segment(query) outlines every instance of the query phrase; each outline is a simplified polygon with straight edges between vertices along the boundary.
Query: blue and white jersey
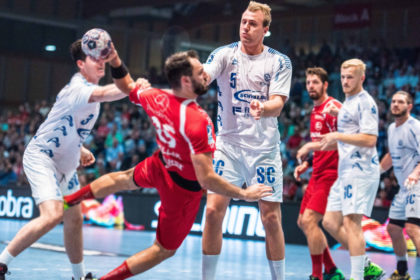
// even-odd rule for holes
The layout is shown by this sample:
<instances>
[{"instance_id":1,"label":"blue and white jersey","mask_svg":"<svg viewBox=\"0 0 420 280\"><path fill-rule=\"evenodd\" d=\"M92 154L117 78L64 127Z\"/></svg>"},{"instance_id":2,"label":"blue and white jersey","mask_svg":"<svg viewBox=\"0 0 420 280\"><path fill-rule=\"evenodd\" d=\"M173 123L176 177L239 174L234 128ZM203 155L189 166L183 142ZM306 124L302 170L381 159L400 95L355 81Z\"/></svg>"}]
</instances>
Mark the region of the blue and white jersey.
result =
<instances>
[{"instance_id":1,"label":"blue and white jersey","mask_svg":"<svg viewBox=\"0 0 420 280\"><path fill-rule=\"evenodd\" d=\"M378 135L378 111L377 106L374 100L365 90L360 93L347 97L339 113L337 127L338 132L348 134L360 134ZM362 147L345 143L338 141L339 159L339 176L350 173L361 172L364 174L374 176L379 176L379 162L376 147Z\"/></svg>"},{"instance_id":2,"label":"blue and white jersey","mask_svg":"<svg viewBox=\"0 0 420 280\"><path fill-rule=\"evenodd\" d=\"M271 95L281 95L289 97L292 73L292 66L289 58L285 55L264 45L263 53L254 56L245 54L241 50L241 42L236 42L219 48L212 52L204 66L205 71L209 74L212 80L217 79L218 89L218 112L217 121L218 131L216 145L223 141L248 149L258 149L262 151L272 150L281 141L276 117L261 118L257 122L250 114L250 100L257 99L262 102L267 101Z\"/></svg>"},{"instance_id":3,"label":"blue and white jersey","mask_svg":"<svg viewBox=\"0 0 420 280\"><path fill-rule=\"evenodd\" d=\"M94 125L99 114L100 106L99 102L87 103L92 93L98 86L87 81L80 73L76 73L72 78L69 84L64 87L59 93L55 102L45 121L40 126L36 134L27 146L25 153L36 154L44 154L51 158L54 163L57 170L63 173L67 173L75 170L79 164L81 146L84 141L89 135Z\"/></svg>"},{"instance_id":4,"label":"blue and white jersey","mask_svg":"<svg viewBox=\"0 0 420 280\"><path fill-rule=\"evenodd\" d=\"M396 127L395 122L388 127L388 146L391 157L395 175L400 186L404 186L405 181L418 164L420 161L420 121L410 116L402 125Z\"/></svg>"}]
</instances>

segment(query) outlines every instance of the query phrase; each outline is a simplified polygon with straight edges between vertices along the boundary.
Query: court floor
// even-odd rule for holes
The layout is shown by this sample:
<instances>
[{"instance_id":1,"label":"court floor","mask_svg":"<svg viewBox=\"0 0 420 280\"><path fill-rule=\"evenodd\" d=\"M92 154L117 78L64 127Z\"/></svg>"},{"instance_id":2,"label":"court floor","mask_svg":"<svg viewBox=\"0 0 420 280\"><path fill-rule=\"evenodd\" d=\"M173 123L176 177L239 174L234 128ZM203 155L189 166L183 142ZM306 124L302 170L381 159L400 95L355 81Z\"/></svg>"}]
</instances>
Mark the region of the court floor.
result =
<instances>
[{"instance_id":1,"label":"court floor","mask_svg":"<svg viewBox=\"0 0 420 280\"><path fill-rule=\"evenodd\" d=\"M123 231L116 229L109 229L84 225L85 251L85 263L87 270L93 272L96 276L101 276L122 263L125 258L151 245L154 239L154 232ZM12 262L9 267L11 274L7 276L7 280L19 279L20 280L71 279L71 271L69 263L63 249L62 228L60 224L36 243L34 247L25 251ZM265 243L260 241L246 241L234 239L224 239L222 254L219 259L217 279L246 280L271 279L269 270L265 255ZM189 235L174 257L146 272L130 279L167 280L201 280L201 236ZM311 270L311 263L307 246L286 244L286 280L308 279ZM0 224L0 249L1 251L25 222L20 221L1 219ZM391 254L368 252L369 257L384 268L389 276L395 268L395 257ZM350 264L348 251L338 250L333 250L332 255L338 265L349 278ZM420 279L420 258L409 257L409 269L413 279Z\"/></svg>"}]
</instances>

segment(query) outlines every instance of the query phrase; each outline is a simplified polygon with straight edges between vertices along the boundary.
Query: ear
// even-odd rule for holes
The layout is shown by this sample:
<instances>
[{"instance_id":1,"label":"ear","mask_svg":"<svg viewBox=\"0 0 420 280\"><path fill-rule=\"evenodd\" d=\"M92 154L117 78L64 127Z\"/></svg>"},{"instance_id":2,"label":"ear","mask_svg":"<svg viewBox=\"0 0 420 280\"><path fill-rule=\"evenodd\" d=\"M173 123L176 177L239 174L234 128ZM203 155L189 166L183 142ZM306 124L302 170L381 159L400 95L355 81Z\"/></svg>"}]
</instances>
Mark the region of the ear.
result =
<instances>
[{"instance_id":1,"label":"ear","mask_svg":"<svg viewBox=\"0 0 420 280\"><path fill-rule=\"evenodd\" d=\"M264 35L268 32L269 28L269 26L265 26L267 27L264 27Z\"/></svg>"},{"instance_id":2,"label":"ear","mask_svg":"<svg viewBox=\"0 0 420 280\"><path fill-rule=\"evenodd\" d=\"M183 87L191 85L191 78L188 76L181 76L180 83L181 81L181 87Z\"/></svg>"},{"instance_id":3,"label":"ear","mask_svg":"<svg viewBox=\"0 0 420 280\"><path fill-rule=\"evenodd\" d=\"M329 84L327 80L326 83L325 81L323 87L325 92L326 91L327 91Z\"/></svg>"},{"instance_id":4,"label":"ear","mask_svg":"<svg viewBox=\"0 0 420 280\"><path fill-rule=\"evenodd\" d=\"M77 67L80 69L83 68L85 62L84 61L79 59L78 61L77 59L76 65L77 63Z\"/></svg>"}]
</instances>

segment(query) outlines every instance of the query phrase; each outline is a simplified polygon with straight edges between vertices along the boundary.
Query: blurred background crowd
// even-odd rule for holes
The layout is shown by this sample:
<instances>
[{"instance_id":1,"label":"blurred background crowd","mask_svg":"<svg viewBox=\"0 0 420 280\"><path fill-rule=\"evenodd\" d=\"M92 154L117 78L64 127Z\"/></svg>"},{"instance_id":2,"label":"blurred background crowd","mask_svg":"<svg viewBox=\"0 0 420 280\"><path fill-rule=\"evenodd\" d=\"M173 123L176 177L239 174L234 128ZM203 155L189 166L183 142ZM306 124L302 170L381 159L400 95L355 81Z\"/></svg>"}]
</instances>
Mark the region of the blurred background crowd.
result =
<instances>
[{"instance_id":1,"label":"blurred background crowd","mask_svg":"<svg viewBox=\"0 0 420 280\"><path fill-rule=\"evenodd\" d=\"M284 201L301 201L310 175L310 169L304 174L302 182L297 182L293 177L293 172L296 165L296 152L303 144L309 141L309 123L312 104L305 87L305 68L319 66L325 68L329 74L328 94L344 102L340 79L340 65L344 60L356 57L361 59L368 65L364 87L375 99L378 105L380 121L377 147L380 158L387 152L387 127L392 122L389 107L392 94L399 90L404 90L410 93L414 99L413 116L420 117L420 48L388 48L385 41L373 40L369 42L357 42L356 38L352 38L334 44L326 41L315 51L297 49L286 40L278 50L291 57L293 68L293 77L289 100L279 119L279 130L282 138L281 149L284 178ZM154 129L141 107L137 107L126 100L117 102L101 104L101 114L91 135L84 145L95 154L96 162L87 168L79 169L79 178L81 186L108 172L128 169L151 154L156 148ZM42 100L32 103L24 103L15 108L9 107L0 111L0 187L9 185L26 186L27 184L23 170L22 157L26 145L34 135L38 127L47 116L52 104L53 100ZM382 175L375 206L389 207L393 197L399 188L392 170ZM217 108L215 83L207 94L199 99L200 105L205 109L216 124ZM155 87L166 87L164 77L154 68L150 68L146 76Z\"/></svg>"}]
</instances>

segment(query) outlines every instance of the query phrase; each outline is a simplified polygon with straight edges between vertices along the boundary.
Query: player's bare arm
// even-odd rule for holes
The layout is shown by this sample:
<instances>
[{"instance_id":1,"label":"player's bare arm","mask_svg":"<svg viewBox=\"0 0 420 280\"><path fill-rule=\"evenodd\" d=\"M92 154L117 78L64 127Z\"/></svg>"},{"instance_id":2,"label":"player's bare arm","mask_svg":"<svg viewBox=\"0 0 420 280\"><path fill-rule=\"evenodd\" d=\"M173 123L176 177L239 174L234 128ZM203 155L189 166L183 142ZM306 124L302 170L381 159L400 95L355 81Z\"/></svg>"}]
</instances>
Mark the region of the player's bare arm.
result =
<instances>
[{"instance_id":1,"label":"player's bare arm","mask_svg":"<svg viewBox=\"0 0 420 280\"><path fill-rule=\"evenodd\" d=\"M392 166L392 159L389 152L382 158L382 159L380 163L380 172L381 174L389 170Z\"/></svg>"},{"instance_id":2,"label":"player's bare arm","mask_svg":"<svg viewBox=\"0 0 420 280\"><path fill-rule=\"evenodd\" d=\"M219 194L224 195L230 197L242 199L248 201L256 201L264 197L272 195L272 188L268 186L261 184L257 184L250 186L245 190L237 187L229 183L224 179L215 173L213 169L212 162L212 157L211 153L202 153L198 154L192 154L191 157L197 179L200 184L204 189L208 189Z\"/></svg>"},{"instance_id":3,"label":"player's bare arm","mask_svg":"<svg viewBox=\"0 0 420 280\"><path fill-rule=\"evenodd\" d=\"M411 188L418 183L420 176L420 162L407 178L404 183L404 185L407 189L411 189Z\"/></svg>"},{"instance_id":4,"label":"player's bare arm","mask_svg":"<svg viewBox=\"0 0 420 280\"><path fill-rule=\"evenodd\" d=\"M274 96L270 96L269 100L265 102L261 102L258 100L252 100L250 104L250 114L257 120L261 118L262 117L278 117L280 114L282 110L287 99L287 97L286 96L278 95L272 95Z\"/></svg>"},{"instance_id":5,"label":"player's bare arm","mask_svg":"<svg viewBox=\"0 0 420 280\"><path fill-rule=\"evenodd\" d=\"M373 147L376 145L377 137L376 135L366 134L362 133L354 134L350 134L335 132L330 133L319 136L322 138L321 143L321 150L325 151L326 150L333 150L333 145L336 145L336 142L339 141L349 144L362 147Z\"/></svg>"}]
</instances>

